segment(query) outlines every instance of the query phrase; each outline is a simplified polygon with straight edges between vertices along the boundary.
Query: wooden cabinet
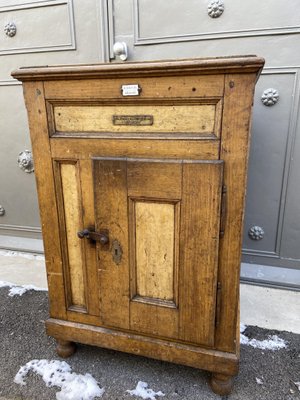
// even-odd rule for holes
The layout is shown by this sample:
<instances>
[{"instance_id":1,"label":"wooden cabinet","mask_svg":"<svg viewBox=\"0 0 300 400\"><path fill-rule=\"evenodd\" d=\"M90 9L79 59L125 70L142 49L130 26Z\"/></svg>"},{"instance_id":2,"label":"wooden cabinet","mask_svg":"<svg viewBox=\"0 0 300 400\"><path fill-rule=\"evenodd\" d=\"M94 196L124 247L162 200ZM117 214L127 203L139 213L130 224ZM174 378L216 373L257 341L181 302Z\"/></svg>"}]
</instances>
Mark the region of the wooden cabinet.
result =
<instances>
[{"instance_id":1,"label":"wooden cabinet","mask_svg":"<svg viewBox=\"0 0 300 400\"><path fill-rule=\"evenodd\" d=\"M14 71L13 76L23 81L34 155L49 285L50 317L46 322L47 333L58 340L58 355L70 356L75 348L73 342L80 342L138 354L213 371L211 383L215 392L225 394L231 390L231 379L238 371L239 349L239 278L241 243L251 110L255 83L263 64L262 58L247 57L119 64L33 68Z\"/></svg>"}]
</instances>

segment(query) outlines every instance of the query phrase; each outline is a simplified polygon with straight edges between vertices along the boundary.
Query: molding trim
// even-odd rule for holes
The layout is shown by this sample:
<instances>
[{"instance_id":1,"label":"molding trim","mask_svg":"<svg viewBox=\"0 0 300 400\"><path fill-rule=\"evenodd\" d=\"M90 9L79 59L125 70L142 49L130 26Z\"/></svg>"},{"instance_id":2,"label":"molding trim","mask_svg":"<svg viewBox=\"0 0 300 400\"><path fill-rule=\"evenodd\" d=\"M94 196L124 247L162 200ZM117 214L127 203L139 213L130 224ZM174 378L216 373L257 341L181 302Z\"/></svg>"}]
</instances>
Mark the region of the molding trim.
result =
<instances>
[{"instance_id":1,"label":"molding trim","mask_svg":"<svg viewBox=\"0 0 300 400\"><path fill-rule=\"evenodd\" d=\"M288 26L267 28L255 29L233 30L214 32L199 32L192 34L184 34L159 36L155 37L142 37L140 33L139 10L139 0L134 0L133 9L134 38L134 45L157 44L190 41L210 40L219 39L238 38L249 37L294 34L300 34L300 26Z\"/></svg>"},{"instance_id":2,"label":"molding trim","mask_svg":"<svg viewBox=\"0 0 300 400\"><path fill-rule=\"evenodd\" d=\"M108 40L109 54L109 58L114 60L115 56L114 51L113 52L113 47L115 39L115 30L114 11L114 0L105 0L107 1L107 5L108 25Z\"/></svg>"},{"instance_id":3,"label":"molding trim","mask_svg":"<svg viewBox=\"0 0 300 400\"><path fill-rule=\"evenodd\" d=\"M7 86L22 85L22 82L20 82L14 79L10 79L6 80L0 80L0 86Z\"/></svg>"},{"instance_id":4,"label":"molding trim","mask_svg":"<svg viewBox=\"0 0 300 400\"><path fill-rule=\"evenodd\" d=\"M100 58L101 62L109 62L110 58L110 17L109 4L110 0L99 0L101 1L97 2L99 17L99 27L101 47Z\"/></svg>"},{"instance_id":5,"label":"molding trim","mask_svg":"<svg viewBox=\"0 0 300 400\"><path fill-rule=\"evenodd\" d=\"M19 232L28 233L41 234L41 228L39 227L25 226L19 225L1 224L0 225L0 234L2 234L1 231L9 231L13 234L14 233L21 233Z\"/></svg>"},{"instance_id":6,"label":"molding trim","mask_svg":"<svg viewBox=\"0 0 300 400\"><path fill-rule=\"evenodd\" d=\"M73 0L42 0L40 1L32 1L29 3L17 4L8 6L4 6L0 7L0 13L5 13L11 11L15 11L38 8L47 7L66 5L68 9L69 22L70 42L62 44L56 45L35 46L23 47L19 47L2 50L0 48L0 55L32 53L59 51L76 50L75 29L75 24L73 10Z\"/></svg>"},{"instance_id":7,"label":"molding trim","mask_svg":"<svg viewBox=\"0 0 300 400\"><path fill-rule=\"evenodd\" d=\"M269 251L260 250L256 250L245 248L242 249L242 253L243 255L254 256L261 256L270 258L274 258L278 259L279 257L278 253Z\"/></svg>"},{"instance_id":8,"label":"molding trim","mask_svg":"<svg viewBox=\"0 0 300 400\"><path fill-rule=\"evenodd\" d=\"M5 250L17 251L38 254L43 254L43 244L42 239L24 237L16 236L8 236L6 235L4 236L0 234L0 249Z\"/></svg>"},{"instance_id":9,"label":"molding trim","mask_svg":"<svg viewBox=\"0 0 300 400\"><path fill-rule=\"evenodd\" d=\"M241 266L241 282L243 283L281 288L292 290L300 291L300 270L273 266L256 264L242 263Z\"/></svg>"}]
</instances>

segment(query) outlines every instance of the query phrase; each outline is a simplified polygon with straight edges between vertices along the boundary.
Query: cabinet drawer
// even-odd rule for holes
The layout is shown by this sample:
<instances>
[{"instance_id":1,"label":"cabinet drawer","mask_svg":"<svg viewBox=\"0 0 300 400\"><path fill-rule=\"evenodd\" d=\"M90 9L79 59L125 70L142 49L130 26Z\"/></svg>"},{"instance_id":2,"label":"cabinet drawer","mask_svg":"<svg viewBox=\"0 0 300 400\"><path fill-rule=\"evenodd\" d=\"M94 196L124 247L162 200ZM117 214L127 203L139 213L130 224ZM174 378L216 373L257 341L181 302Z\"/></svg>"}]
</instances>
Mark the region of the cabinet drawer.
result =
<instances>
[{"instance_id":1,"label":"cabinet drawer","mask_svg":"<svg viewBox=\"0 0 300 400\"><path fill-rule=\"evenodd\" d=\"M73 136L95 136L102 135L127 137L131 136L135 137L140 136L159 137L160 134L167 135L173 136L192 137L210 139L215 139L219 137L220 128L221 102L217 100L208 103L202 104L198 102L171 102L156 104L140 104L88 105L55 105L51 107L52 119L52 126L50 129L52 136L62 136L66 135Z\"/></svg>"}]
</instances>

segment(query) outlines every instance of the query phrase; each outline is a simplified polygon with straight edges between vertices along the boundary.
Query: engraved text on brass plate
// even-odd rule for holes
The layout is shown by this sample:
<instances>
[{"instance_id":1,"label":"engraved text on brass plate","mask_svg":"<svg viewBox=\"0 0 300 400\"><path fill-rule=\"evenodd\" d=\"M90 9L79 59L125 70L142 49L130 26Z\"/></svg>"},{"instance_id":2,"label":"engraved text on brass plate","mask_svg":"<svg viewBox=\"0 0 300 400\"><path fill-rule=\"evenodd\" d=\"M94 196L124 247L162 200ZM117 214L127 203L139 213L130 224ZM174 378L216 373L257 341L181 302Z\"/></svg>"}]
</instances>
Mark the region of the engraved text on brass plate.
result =
<instances>
[{"instance_id":1,"label":"engraved text on brass plate","mask_svg":"<svg viewBox=\"0 0 300 400\"><path fill-rule=\"evenodd\" d=\"M129 125L138 126L153 125L153 116L151 115L113 115L112 121L113 120L113 125Z\"/></svg>"}]
</instances>

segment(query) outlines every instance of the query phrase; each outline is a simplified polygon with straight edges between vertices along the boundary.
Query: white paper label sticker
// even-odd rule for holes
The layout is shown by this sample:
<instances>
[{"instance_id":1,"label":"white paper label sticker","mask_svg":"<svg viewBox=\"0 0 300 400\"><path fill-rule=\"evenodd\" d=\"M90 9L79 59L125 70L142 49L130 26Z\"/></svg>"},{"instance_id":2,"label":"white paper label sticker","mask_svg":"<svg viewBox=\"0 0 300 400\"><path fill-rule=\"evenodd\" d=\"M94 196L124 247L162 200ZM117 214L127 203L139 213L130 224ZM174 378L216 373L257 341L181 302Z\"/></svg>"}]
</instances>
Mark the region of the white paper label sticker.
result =
<instances>
[{"instance_id":1,"label":"white paper label sticker","mask_svg":"<svg viewBox=\"0 0 300 400\"><path fill-rule=\"evenodd\" d=\"M140 93L140 89L139 85L135 84L131 84L133 85L122 85L121 91L123 96L138 96Z\"/></svg>"}]
</instances>

